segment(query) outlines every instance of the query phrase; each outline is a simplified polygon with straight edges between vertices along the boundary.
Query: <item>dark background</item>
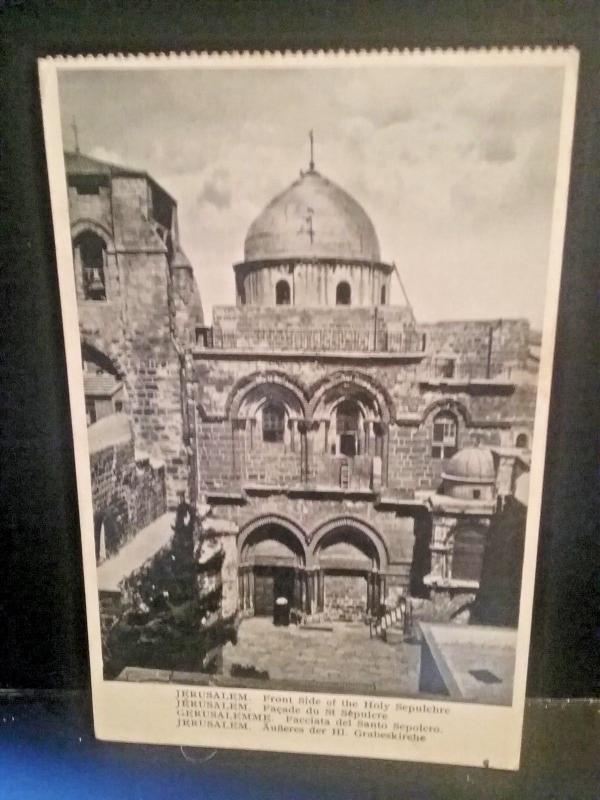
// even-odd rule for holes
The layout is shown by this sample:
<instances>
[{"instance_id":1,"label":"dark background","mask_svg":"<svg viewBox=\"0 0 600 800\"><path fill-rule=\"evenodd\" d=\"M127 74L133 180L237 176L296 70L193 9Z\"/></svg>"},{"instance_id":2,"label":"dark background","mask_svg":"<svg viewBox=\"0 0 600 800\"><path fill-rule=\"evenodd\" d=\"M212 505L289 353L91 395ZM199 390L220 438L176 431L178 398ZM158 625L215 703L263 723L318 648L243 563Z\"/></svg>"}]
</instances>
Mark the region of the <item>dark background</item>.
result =
<instances>
[{"instance_id":1,"label":"dark background","mask_svg":"<svg viewBox=\"0 0 600 800\"><path fill-rule=\"evenodd\" d=\"M0 331L0 688L86 689L89 682L77 502L59 300L35 58L55 54L187 50L535 46L576 45L581 53L579 89L570 197L558 327L528 687L530 697L583 697L598 694L600 669L600 536L598 532L598 413L600 392L596 346L600 244L600 4L592 2L375 2L210 2L45 2L0 0Z\"/></svg>"}]
</instances>

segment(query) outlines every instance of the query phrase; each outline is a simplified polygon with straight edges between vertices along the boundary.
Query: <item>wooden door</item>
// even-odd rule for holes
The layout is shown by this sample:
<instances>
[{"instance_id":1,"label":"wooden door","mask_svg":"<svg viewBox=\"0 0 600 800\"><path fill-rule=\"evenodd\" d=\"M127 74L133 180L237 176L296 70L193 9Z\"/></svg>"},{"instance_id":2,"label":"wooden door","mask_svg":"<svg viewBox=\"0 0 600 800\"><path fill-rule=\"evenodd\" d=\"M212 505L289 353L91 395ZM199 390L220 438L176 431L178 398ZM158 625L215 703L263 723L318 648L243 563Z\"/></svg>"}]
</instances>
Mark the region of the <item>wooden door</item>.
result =
<instances>
[{"instance_id":1,"label":"wooden door","mask_svg":"<svg viewBox=\"0 0 600 800\"><path fill-rule=\"evenodd\" d=\"M273 616L275 593L273 571L268 568L264 568L256 567L254 575L254 612L256 616Z\"/></svg>"}]
</instances>

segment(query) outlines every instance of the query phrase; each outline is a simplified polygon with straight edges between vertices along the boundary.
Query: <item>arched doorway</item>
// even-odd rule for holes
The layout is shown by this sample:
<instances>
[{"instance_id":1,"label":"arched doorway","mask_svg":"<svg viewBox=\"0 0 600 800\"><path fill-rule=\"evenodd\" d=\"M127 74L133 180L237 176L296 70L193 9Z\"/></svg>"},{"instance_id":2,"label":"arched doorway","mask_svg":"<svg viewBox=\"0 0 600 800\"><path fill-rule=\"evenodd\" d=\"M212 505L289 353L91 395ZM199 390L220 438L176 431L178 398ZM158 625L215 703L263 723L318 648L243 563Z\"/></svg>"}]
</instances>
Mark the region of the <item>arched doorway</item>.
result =
<instances>
[{"instance_id":1,"label":"arched doorway","mask_svg":"<svg viewBox=\"0 0 600 800\"><path fill-rule=\"evenodd\" d=\"M315 536L314 547L313 597L313 612L322 613L327 619L350 622L365 621L369 616L378 616L381 603L385 595L385 571L387 560L383 546L376 534L363 525L354 521L341 520L327 525Z\"/></svg>"},{"instance_id":2,"label":"arched doorway","mask_svg":"<svg viewBox=\"0 0 600 800\"><path fill-rule=\"evenodd\" d=\"M241 533L238 541L239 557L239 605L241 611L258 616L273 616L276 598L285 597L290 608L301 612L307 609L306 560L304 544L300 533L290 524L278 519L269 519L250 527Z\"/></svg>"}]
</instances>

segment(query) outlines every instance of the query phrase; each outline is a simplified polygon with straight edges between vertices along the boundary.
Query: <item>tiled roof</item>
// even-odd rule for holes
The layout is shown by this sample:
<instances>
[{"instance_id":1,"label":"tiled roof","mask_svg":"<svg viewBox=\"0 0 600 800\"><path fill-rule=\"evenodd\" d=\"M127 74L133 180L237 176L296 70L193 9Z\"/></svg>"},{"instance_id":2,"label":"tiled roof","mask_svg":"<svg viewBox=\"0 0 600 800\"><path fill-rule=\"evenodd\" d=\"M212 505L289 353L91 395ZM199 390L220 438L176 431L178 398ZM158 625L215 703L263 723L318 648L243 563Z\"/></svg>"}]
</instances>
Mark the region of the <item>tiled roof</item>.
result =
<instances>
[{"instance_id":1,"label":"tiled roof","mask_svg":"<svg viewBox=\"0 0 600 800\"><path fill-rule=\"evenodd\" d=\"M151 184L162 192L176 205L174 198L145 171L103 161L90 157L78 152L71 152L65 151L64 154L66 175L82 175L130 176L144 178L148 180Z\"/></svg>"},{"instance_id":2,"label":"tiled roof","mask_svg":"<svg viewBox=\"0 0 600 800\"><path fill-rule=\"evenodd\" d=\"M92 373L84 373L84 392L86 396L111 396L117 392L122 385L120 381L114 376L109 373L98 374Z\"/></svg>"},{"instance_id":3,"label":"tiled roof","mask_svg":"<svg viewBox=\"0 0 600 800\"><path fill-rule=\"evenodd\" d=\"M111 175L116 174L126 174L144 176L144 172L127 168L123 166L113 164L95 159L80 153L64 152L65 164L67 174Z\"/></svg>"}]
</instances>

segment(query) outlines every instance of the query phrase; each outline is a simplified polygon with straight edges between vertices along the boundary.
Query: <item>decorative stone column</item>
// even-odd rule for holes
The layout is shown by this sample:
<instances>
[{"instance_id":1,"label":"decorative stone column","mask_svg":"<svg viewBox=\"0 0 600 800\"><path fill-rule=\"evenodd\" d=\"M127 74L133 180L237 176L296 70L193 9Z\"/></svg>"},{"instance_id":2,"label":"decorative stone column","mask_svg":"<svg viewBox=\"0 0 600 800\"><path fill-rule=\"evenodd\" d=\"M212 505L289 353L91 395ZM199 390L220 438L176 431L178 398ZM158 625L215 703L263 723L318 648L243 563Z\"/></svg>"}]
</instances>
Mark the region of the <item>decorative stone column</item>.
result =
<instances>
[{"instance_id":1,"label":"decorative stone column","mask_svg":"<svg viewBox=\"0 0 600 800\"><path fill-rule=\"evenodd\" d=\"M384 573L379 575L380 587L380 603L385 603L387 596L387 577Z\"/></svg>"},{"instance_id":2,"label":"decorative stone column","mask_svg":"<svg viewBox=\"0 0 600 800\"><path fill-rule=\"evenodd\" d=\"M327 454L329 453L329 442L331 422L329 419L323 421L325 430L324 435L324 453Z\"/></svg>"},{"instance_id":3,"label":"decorative stone column","mask_svg":"<svg viewBox=\"0 0 600 800\"><path fill-rule=\"evenodd\" d=\"M244 572L241 566L238 570L238 610L242 613L245 609L245 590Z\"/></svg>"},{"instance_id":4,"label":"decorative stone column","mask_svg":"<svg viewBox=\"0 0 600 800\"><path fill-rule=\"evenodd\" d=\"M297 447L298 425L298 420L295 418L290 418L289 423L289 446L290 452L295 452Z\"/></svg>"},{"instance_id":5,"label":"decorative stone column","mask_svg":"<svg viewBox=\"0 0 600 800\"><path fill-rule=\"evenodd\" d=\"M252 615L254 614L254 607L255 579L254 570L250 567L248 574L249 581L248 582L248 608Z\"/></svg>"},{"instance_id":6,"label":"decorative stone column","mask_svg":"<svg viewBox=\"0 0 600 800\"><path fill-rule=\"evenodd\" d=\"M240 606L245 615L251 614L253 610L253 590L251 590L251 582L253 578L253 571L252 567L246 565L241 568L240 573Z\"/></svg>"},{"instance_id":7,"label":"decorative stone column","mask_svg":"<svg viewBox=\"0 0 600 800\"><path fill-rule=\"evenodd\" d=\"M308 480L308 438L309 422L306 420L298 420L298 430L300 437L300 478L303 483Z\"/></svg>"},{"instance_id":8,"label":"decorative stone column","mask_svg":"<svg viewBox=\"0 0 600 800\"><path fill-rule=\"evenodd\" d=\"M374 615L376 610L375 607L375 602L374 598L375 594L374 579L374 573L370 571L367 575L367 614Z\"/></svg>"},{"instance_id":9,"label":"decorative stone column","mask_svg":"<svg viewBox=\"0 0 600 800\"><path fill-rule=\"evenodd\" d=\"M373 427L373 421L369 419L366 419L363 424L365 445L364 450L364 455L368 456L372 455L371 450L371 431Z\"/></svg>"},{"instance_id":10,"label":"decorative stone column","mask_svg":"<svg viewBox=\"0 0 600 800\"><path fill-rule=\"evenodd\" d=\"M317 573L317 607L319 612L324 612L324 596L325 592L324 581L324 571L320 568Z\"/></svg>"},{"instance_id":11,"label":"decorative stone column","mask_svg":"<svg viewBox=\"0 0 600 800\"><path fill-rule=\"evenodd\" d=\"M307 589L308 597L309 613L314 614L318 613L318 584L317 571L313 570L307 574Z\"/></svg>"},{"instance_id":12,"label":"decorative stone column","mask_svg":"<svg viewBox=\"0 0 600 800\"><path fill-rule=\"evenodd\" d=\"M452 545L450 541L450 533L452 529L456 524L456 518L433 515L432 536L430 545L431 559L431 568L430 575L432 579L446 580L450 576L449 567L449 555Z\"/></svg>"}]
</instances>

